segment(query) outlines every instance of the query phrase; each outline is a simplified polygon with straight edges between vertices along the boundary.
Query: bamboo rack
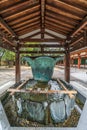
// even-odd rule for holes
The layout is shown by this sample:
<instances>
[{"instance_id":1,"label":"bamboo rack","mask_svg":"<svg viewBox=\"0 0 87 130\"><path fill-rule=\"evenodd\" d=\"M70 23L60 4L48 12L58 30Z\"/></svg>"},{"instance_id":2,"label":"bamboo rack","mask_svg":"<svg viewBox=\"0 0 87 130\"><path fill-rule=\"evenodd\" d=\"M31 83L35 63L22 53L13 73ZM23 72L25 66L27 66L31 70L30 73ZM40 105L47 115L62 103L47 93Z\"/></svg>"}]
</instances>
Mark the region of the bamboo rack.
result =
<instances>
[{"instance_id":1,"label":"bamboo rack","mask_svg":"<svg viewBox=\"0 0 87 130\"><path fill-rule=\"evenodd\" d=\"M68 90L64 84L59 80L61 79L57 79L58 82L61 86L66 92L69 91L71 90ZM72 95L78 93L74 90L72 90L76 93L66 93L68 94L70 98L74 98L74 95Z\"/></svg>"},{"instance_id":2,"label":"bamboo rack","mask_svg":"<svg viewBox=\"0 0 87 130\"><path fill-rule=\"evenodd\" d=\"M57 93L64 94L68 94L70 98L74 98L74 95L77 94L77 91L73 90L68 90L64 84L59 80L61 79L57 79L57 81L61 86L63 89L64 90L33 90L25 89L21 89L23 85L25 85L28 81L30 79L26 79L25 81L16 88L11 88L6 91L10 92L11 97L14 93L27 93L40 94L50 94Z\"/></svg>"},{"instance_id":3,"label":"bamboo rack","mask_svg":"<svg viewBox=\"0 0 87 130\"><path fill-rule=\"evenodd\" d=\"M12 93L16 93L14 92L19 93L27 93L40 94L50 94L55 93L68 94L74 94L78 93L74 90L68 91L70 90L65 91L67 90L51 90L45 91L41 90L39 91L35 90L31 90L21 89L22 90L14 89L8 89L7 91Z\"/></svg>"},{"instance_id":4,"label":"bamboo rack","mask_svg":"<svg viewBox=\"0 0 87 130\"><path fill-rule=\"evenodd\" d=\"M29 79L30 78L27 79L14 90L18 90L22 88L21 87L27 83ZM9 91L11 92L10 94L11 96L16 92L14 91ZM8 90L7 89L7 91L8 91Z\"/></svg>"}]
</instances>

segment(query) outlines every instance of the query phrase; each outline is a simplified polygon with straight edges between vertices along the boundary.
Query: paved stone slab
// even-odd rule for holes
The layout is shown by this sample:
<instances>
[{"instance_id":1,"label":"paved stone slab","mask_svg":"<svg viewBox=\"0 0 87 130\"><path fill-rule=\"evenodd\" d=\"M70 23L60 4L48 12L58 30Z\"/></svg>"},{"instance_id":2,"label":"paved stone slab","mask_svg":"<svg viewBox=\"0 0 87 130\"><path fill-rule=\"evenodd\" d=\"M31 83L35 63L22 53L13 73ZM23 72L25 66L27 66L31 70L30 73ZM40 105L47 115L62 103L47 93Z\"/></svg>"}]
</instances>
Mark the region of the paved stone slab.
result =
<instances>
[{"instance_id":1,"label":"paved stone slab","mask_svg":"<svg viewBox=\"0 0 87 130\"><path fill-rule=\"evenodd\" d=\"M70 84L81 94L86 98L87 98L87 88L75 81L70 81Z\"/></svg>"},{"instance_id":2,"label":"paved stone slab","mask_svg":"<svg viewBox=\"0 0 87 130\"><path fill-rule=\"evenodd\" d=\"M0 95L3 93L9 88L14 85L15 82L14 81L10 81L5 84L1 86L0 87Z\"/></svg>"},{"instance_id":3,"label":"paved stone slab","mask_svg":"<svg viewBox=\"0 0 87 130\"><path fill-rule=\"evenodd\" d=\"M77 128L73 127L75 128L67 128L65 127L66 128L61 128L49 127L29 127L27 128L23 127L25 128L21 127L11 127L11 130L77 130Z\"/></svg>"},{"instance_id":4,"label":"paved stone slab","mask_svg":"<svg viewBox=\"0 0 87 130\"><path fill-rule=\"evenodd\" d=\"M87 130L87 100L86 100L83 111L80 118L78 125L78 130Z\"/></svg>"}]
</instances>

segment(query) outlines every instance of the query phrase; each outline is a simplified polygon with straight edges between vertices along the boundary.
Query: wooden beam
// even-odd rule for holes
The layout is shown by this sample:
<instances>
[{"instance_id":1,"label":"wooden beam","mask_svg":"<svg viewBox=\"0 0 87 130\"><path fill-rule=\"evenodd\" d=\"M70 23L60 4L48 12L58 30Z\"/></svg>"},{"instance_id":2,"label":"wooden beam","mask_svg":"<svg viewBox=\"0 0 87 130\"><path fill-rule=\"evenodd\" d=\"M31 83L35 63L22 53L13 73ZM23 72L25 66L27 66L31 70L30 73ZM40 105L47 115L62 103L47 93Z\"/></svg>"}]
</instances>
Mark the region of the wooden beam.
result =
<instances>
[{"instance_id":1,"label":"wooden beam","mask_svg":"<svg viewBox=\"0 0 87 130\"><path fill-rule=\"evenodd\" d=\"M84 30L84 43L87 47L87 30Z\"/></svg>"},{"instance_id":2,"label":"wooden beam","mask_svg":"<svg viewBox=\"0 0 87 130\"><path fill-rule=\"evenodd\" d=\"M50 23L54 24L55 23L57 25L65 27L70 29L71 28L75 27L71 25L70 24L63 21L63 22L60 20L55 19L49 16L46 16L46 20L51 21Z\"/></svg>"},{"instance_id":3,"label":"wooden beam","mask_svg":"<svg viewBox=\"0 0 87 130\"><path fill-rule=\"evenodd\" d=\"M51 10L56 13L56 11L59 15L60 14L64 16L67 16L68 18L72 18L76 20L81 20L81 17L75 15L68 12L67 13L62 10L58 8L53 7L49 5L46 5L46 9Z\"/></svg>"},{"instance_id":4,"label":"wooden beam","mask_svg":"<svg viewBox=\"0 0 87 130\"><path fill-rule=\"evenodd\" d=\"M53 26L48 25L50 24L45 24L46 29L52 30L53 31L59 34L61 34L65 36L67 36L68 31L62 30L64 29L57 28Z\"/></svg>"},{"instance_id":5,"label":"wooden beam","mask_svg":"<svg viewBox=\"0 0 87 130\"><path fill-rule=\"evenodd\" d=\"M45 34L47 34L47 35L52 37L56 39L64 40L65 42L65 39L63 39L53 34L46 31L45 30Z\"/></svg>"},{"instance_id":6,"label":"wooden beam","mask_svg":"<svg viewBox=\"0 0 87 130\"><path fill-rule=\"evenodd\" d=\"M69 36L72 37L70 36L75 36L76 32L77 33L87 25L87 16L81 21L80 25L79 23L78 25L74 30Z\"/></svg>"},{"instance_id":7,"label":"wooden beam","mask_svg":"<svg viewBox=\"0 0 87 130\"><path fill-rule=\"evenodd\" d=\"M87 52L87 47L85 48L83 48L76 51L70 52L70 55L73 55L77 53L78 54L82 52Z\"/></svg>"},{"instance_id":8,"label":"wooden beam","mask_svg":"<svg viewBox=\"0 0 87 130\"><path fill-rule=\"evenodd\" d=\"M9 0L1 0L0 3L1 4Z\"/></svg>"},{"instance_id":9,"label":"wooden beam","mask_svg":"<svg viewBox=\"0 0 87 130\"><path fill-rule=\"evenodd\" d=\"M38 20L40 20L40 15L39 17L35 17L32 19L30 19L19 24L15 25L12 26L13 29L15 29L23 27L25 25L30 24Z\"/></svg>"},{"instance_id":10,"label":"wooden beam","mask_svg":"<svg viewBox=\"0 0 87 130\"><path fill-rule=\"evenodd\" d=\"M78 8L79 9L78 12L79 10L86 11L87 13L87 5L86 7L87 4L86 3L87 1L82 2L84 1L82 0L73 0L73 2L70 0L63 0L63 2L67 3L69 5L73 6L74 8Z\"/></svg>"},{"instance_id":11,"label":"wooden beam","mask_svg":"<svg viewBox=\"0 0 87 130\"><path fill-rule=\"evenodd\" d=\"M38 48L45 47L55 47L53 48L60 47L65 47L63 45L59 44L22 44L20 47L24 48L22 47L26 48L27 47L33 48L34 47Z\"/></svg>"},{"instance_id":12,"label":"wooden beam","mask_svg":"<svg viewBox=\"0 0 87 130\"><path fill-rule=\"evenodd\" d=\"M67 36L67 33L63 32L61 31L63 30L58 29L54 29L53 27L45 25L46 29L50 30L62 35Z\"/></svg>"},{"instance_id":13,"label":"wooden beam","mask_svg":"<svg viewBox=\"0 0 87 130\"><path fill-rule=\"evenodd\" d=\"M44 35L45 27L45 0L41 0L41 39L44 39Z\"/></svg>"},{"instance_id":14,"label":"wooden beam","mask_svg":"<svg viewBox=\"0 0 87 130\"><path fill-rule=\"evenodd\" d=\"M29 8L19 12L12 15L8 16L4 18L5 20L14 19L20 17L20 16L25 14L29 12L32 13L34 11L38 10L40 7L40 5L36 5L38 6L35 6L31 8Z\"/></svg>"},{"instance_id":15,"label":"wooden beam","mask_svg":"<svg viewBox=\"0 0 87 130\"><path fill-rule=\"evenodd\" d=\"M0 47L13 52L15 53L15 48L13 48L6 43L2 43L1 42Z\"/></svg>"},{"instance_id":16,"label":"wooden beam","mask_svg":"<svg viewBox=\"0 0 87 130\"><path fill-rule=\"evenodd\" d=\"M48 19L48 20L45 21L45 25L52 26L52 28L62 29L60 30L63 31L71 31L73 29L71 28L66 27L61 24L60 24L53 22L53 19L52 21Z\"/></svg>"},{"instance_id":17,"label":"wooden beam","mask_svg":"<svg viewBox=\"0 0 87 130\"><path fill-rule=\"evenodd\" d=\"M1 27L5 29L7 32L13 36L17 37L17 36L14 32L7 24L0 16L0 23Z\"/></svg>"},{"instance_id":18,"label":"wooden beam","mask_svg":"<svg viewBox=\"0 0 87 130\"><path fill-rule=\"evenodd\" d=\"M70 52L73 52L77 50L78 51L80 49L84 49L84 47L87 47L87 45L84 44L84 39L82 43L79 42L77 46L75 45L71 50L70 48Z\"/></svg>"},{"instance_id":19,"label":"wooden beam","mask_svg":"<svg viewBox=\"0 0 87 130\"><path fill-rule=\"evenodd\" d=\"M15 47L18 45L15 43L13 43L13 41L4 36L3 38L2 36L2 39L11 45Z\"/></svg>"},{"instance_id":20,"label":"wooden beam","mask_svg":"<svg viewBox=\"0 0 87 130\"><path fill-rule=\"evenodd\" d=\"M34 56L29 56L32 60L33 59L37 58L43 55L32 55ZM52 55L48 55L53 58L57 58L61 56L55 55L50 54ZM28 56L27 56L27 57L28 57Z\"/></svg>"},{"instance_id":21,"label":"wooden beam","mask_svg":"<svg viewBox=\"0 0 87 130\"><path fill-rule=\"evenodd\" d=\"M47 16L48 16L56 20L63 22L65 21L65 23L70 25L73 26L79 23L77 22L79 21L72 19L74 18L69 18L65 16L63 16L59 14L56 13L58 12L55 13L51 11L47 10L46 15Z\"/></svg>"},{"instance_id":22,"label":"wooden beam","mask_svg":"<svg viewBox=\"0 0 87 130\"><path fill-rule=\"evenodd\" d=\"M82 34L81 34L75 38L73 39L75 40L72 40L69 46L71 47L71 46L75 45L82 40L84 35Z\"/></svg>"},{"instance_id":23,"label":"wooden beam","mask_svg":"<svg viewBox=\"0 0 87 130\"><path fill-rule=\"evenodd\" d=\"M20 39L21 42L64 42L64 40L60 39L61 38L57 39L37 39L33 38L35 39L31 39L27 37L23 39Z\"/></svg>"},{"instance_id":24,"label":"wooden beam","mask_svg":"<svg viewBox=\"0 0 87 130\"><path fill-rule=\"evenodd\" d=\"M0 35L1 39L2 39L10 45L16 47L17 45L18 44L14 43L13 42L10 38L6 37L6 34L0 31Z\"/></svg>"},{"instance_id":25,"label":"wooden beam","mask_svg":"<svg viewBox=\"0 0 87 130\"><path fill-rule=\"evenodd\" d=\"M31 27L33 28L28 28L20 31L16 33L20 36L22 36L23 35L31 32L39 29L40 28L40 24L38 25Z\"/></svg>"},{"instance_id":26,"label":"wooden beam","mask_svg":"<svg viewBox=\"0 0 87 130\"><path fill-rule=\"evenodd\" d=\"M43 54L61 54L65 53L65 51L43 51ZM40 51L20 51L20 54L24 54L22 53L29 54L42 54L42 52Z\"/></svg>"},{"instance_id":27,"label":"wooden beam","mask_svg":"<svg viewBox=\"0 0 87 130\"><path fill-rule=\"evenodd\" d=\"M83 8L83 10L79 8L76 8L76 4L75 6L72 6L68 4L63 2L64 1L58 0L48 0L47 3L48 4L53 6L59 9L65 11L63 12L68 12L72 14L73 15L82 17L84 13L85 15L87 12L86 10L85 12ZM81 1L82 0L79 1L80 3ZM74 3L73 0L72 3ZM77 1L78 1L78 0L77 0Z\"/></svg>"},{"instance_id":28,"label":"wooden beam","mask_svg":"<svg viewBox=\"0 0 87 130\"><path fill-rule=\"evenodd\" d=\"M30 35L30 36L27 37L30 38L31 38L37 35L41 34L41 31L39 31L35 33Z\"/></svg>"},{"instance_id":29,"label":"wooden beam","mask_svg":"<svg viewBox=\"0 0 87 130\"><path fill-rule=\"evenodd\" d=\"M39 11L35 11L37 12L32 12L34 13L30 14L29 13L23 16L18 19L18 18L14 20L10 21L9 20L9 25L12 26L17 24L21 24L20 23L28 20L40 15L40 12Z\"/></svg>"},{"instance_id":30,"label":"wooden beam","mask_svg":"<svg viewBox=\"0 0 87 130\"><path fill-rule=\"evenodd\" d=\"M19 28L15 29L16 32L29 28L31 28L36 25L40 24L40 23L39 19L38 21L33 22L30 24L28 24Z\"/></svg>"},{"instance_id":31,"label":"wooden beam","mask_svg":"<svg viewBox=\"0 0 87 130\"><path fill-rule=\"evenodd\" d=\"M0 11L1 14L6 13L12 11L12 10L16 10L22 7L26 7L26 5L31 6L33 4L33 5L39 4L39 1L36 0L35 2L34 0L29 0L29 1L21 1L22 2L17 4L17 3L12 6L6 8L5 9ZM5 0L4 0L5 1ZM6 1L7 1L7 0Z\"/></svg>"}]
</instances>

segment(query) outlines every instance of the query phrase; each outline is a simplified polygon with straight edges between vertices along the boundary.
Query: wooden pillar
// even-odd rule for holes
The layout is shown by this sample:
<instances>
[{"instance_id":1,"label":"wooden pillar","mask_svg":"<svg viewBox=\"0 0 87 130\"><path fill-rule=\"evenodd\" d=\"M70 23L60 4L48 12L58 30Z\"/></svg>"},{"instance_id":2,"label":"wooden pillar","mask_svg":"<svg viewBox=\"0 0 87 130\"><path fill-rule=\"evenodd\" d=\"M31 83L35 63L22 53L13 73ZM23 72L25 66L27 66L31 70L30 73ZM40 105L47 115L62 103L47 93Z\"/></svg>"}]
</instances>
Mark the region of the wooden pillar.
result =
<instances>
[{"instance_id":1,"label":"wooden pillar","mask_svg":"<svg viewBox=\"0 0 87 130\"><path fill-rule=\"evenodd\" d=\"M74 64L73 56L71 59L71 65L73 68L73 62Z\"/></svg>"},{"instance_id":2,"label":"wooden pillar","mask_svg":"<svg viewBox=\"0 0 87 130\"><path fill-rule=\"evenodd\" d=\"M84 30L84 43L86 47L87 45L87 30Z\"/></svg>"},{"instance_id":3,"label":"wooden pillar","mask_svg":"<svg viewBox=\"0 0 87 130\"><path fill-rule=\"evenodd\" d=\"M20 58L19 47L15 48L17 49L15 59L16 63L15 61L15 82L18 83L20 82Z\"/></svg>"},{"instance_id":4,"label":"wooden pillar","mask_svg":"<svg viewBox=\"0 0 87 130\"><path fill-rule=\"evenodd\" d=\"M65 53L66 51L65 56L65 81L70 82L70 56L69 47L67 47L69 46L65 47Z\"/></svg>"},{"instance_id":5,"label":"wooden pillar","mask_svg":"<svg viewBox=\"0 0 87 130\"><path fill-rule=\"evenodd\" d=\"M81 62L81 58L79 54L78 56L78 69L80 69Z\"/></svg>"}]
</instances>

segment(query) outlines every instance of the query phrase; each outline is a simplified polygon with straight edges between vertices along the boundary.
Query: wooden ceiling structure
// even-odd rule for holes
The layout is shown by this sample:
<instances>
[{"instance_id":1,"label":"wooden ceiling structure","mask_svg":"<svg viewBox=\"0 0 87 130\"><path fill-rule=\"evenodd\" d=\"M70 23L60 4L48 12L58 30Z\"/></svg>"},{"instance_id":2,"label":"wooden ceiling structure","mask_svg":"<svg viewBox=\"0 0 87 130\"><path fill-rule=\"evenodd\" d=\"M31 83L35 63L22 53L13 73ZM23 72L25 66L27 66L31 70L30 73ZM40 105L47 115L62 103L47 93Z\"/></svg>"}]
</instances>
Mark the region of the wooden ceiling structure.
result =
<instances>
[{"instance_id":1,"label":"wooden ceiling structure","mask_svg":"<svg viewBox=\"0 0 87 130\"><path fill-rule=\"evenodd\" d=\"M52 53L65 53L66 55L66 59L67 61L69 57L67 53L72 52L85 47L87 46L87 0L1 0L0 3L0 47L2 47L18 53L18 54L23 53L39 53L37 52L32 52L24 51L26 52L21 51L21 48L26 47L39 47L42 49L38 52L41 53L51 53L51 51L44 51L44 48L48 46L49 47L64 48L64 51L60 51L54 52ZM38 42L42 43L43 42L48 42L49 44L42 45L40 44L39 45L33 44L35 45L30 44L26 45L26 42ZM66 63L67 66L70 63Z\"/></svg>"}]
</instances>

